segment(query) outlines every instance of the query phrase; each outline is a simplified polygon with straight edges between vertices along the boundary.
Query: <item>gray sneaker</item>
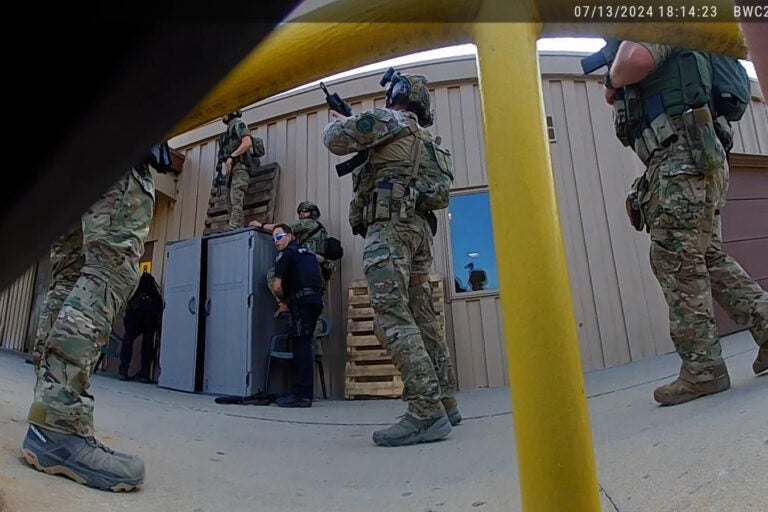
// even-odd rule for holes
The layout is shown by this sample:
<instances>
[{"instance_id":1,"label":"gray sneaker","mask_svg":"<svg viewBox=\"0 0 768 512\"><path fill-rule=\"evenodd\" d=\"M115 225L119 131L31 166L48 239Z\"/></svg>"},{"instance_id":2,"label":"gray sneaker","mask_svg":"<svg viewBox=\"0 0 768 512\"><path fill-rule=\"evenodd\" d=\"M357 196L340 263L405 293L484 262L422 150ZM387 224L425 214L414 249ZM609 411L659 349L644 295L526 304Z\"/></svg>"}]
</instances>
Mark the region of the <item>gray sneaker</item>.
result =
<instances>
[{"instance_id":1,"label":"gray sneaker","mask_svg":"<svg viewBox=\"0 0 768 512\"><path fill-rule=\"evenodd\" d=\"M439 417L425 420L418 419L406 413L398 423L386 429L374 432L373 437L374 443L380 446L402 446L436 441L445 437L451 432L451 425L447 415L443 415Z\"/></svg>"},{"instance_id":2,"label":"gray sneaker","mask_svg":"<svg viewBox=\"0 0 768 512\"><path fill-rule=\"evenodd\" d=\"M134 490L142 485L145 477L144 462L138 457L113 451L92 437L83 437L72 434L64 434L39 427L33 424L29 428L21 449L26 462L39 471L54 475L63 475L81 484L101 490L122 491Z\"/></svg>"}]
</instances>

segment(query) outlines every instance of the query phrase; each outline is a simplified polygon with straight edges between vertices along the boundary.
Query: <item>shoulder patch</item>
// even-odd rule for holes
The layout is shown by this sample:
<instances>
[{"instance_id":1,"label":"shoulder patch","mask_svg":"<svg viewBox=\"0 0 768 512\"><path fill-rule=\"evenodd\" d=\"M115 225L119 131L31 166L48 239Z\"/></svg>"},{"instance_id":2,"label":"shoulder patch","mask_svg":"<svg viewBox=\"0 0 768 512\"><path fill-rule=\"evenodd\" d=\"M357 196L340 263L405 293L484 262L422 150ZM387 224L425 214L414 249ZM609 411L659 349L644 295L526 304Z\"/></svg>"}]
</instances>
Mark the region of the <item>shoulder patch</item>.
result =
<instances>
[{"instance_id":1,"label":"shoulder patch","mask_svg":"<svg viewBox=\"0 0 768 512\"><path fill-rule=\"evenodd\" d=\"M371 115L366 114L361 116L356 122L355 126L358 132L363 134L372 133L375 121Z\"/></svg>"}]
</instances>

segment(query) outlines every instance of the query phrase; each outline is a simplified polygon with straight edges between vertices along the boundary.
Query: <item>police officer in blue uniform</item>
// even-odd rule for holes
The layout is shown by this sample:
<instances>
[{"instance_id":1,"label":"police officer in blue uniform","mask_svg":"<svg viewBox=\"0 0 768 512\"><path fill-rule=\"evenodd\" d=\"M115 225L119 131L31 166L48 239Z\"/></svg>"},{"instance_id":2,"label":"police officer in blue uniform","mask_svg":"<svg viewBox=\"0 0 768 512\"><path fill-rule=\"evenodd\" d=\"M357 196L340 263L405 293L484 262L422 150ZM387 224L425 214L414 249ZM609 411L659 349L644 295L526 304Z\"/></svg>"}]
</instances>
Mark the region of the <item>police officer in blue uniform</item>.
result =
<instances>
[{"instance_id":1,"label":"police officer in blue uniform","mask_svg":"<svg viewBox=\"0 0 768 512\"><path fill-rule=\"evenodd\" d=\"M290 339L293 356L293 394L278 398L277 403L279 407L312 407L314 378L312 338L318 318L323 310L322 291L325 284L315 254L308 249L296 243L291 227L285 224L277 224L272 231L275 246L279 252L275 260L273 290L276 296L287 301L290 313Z\"/></svg>"}]
</instances>

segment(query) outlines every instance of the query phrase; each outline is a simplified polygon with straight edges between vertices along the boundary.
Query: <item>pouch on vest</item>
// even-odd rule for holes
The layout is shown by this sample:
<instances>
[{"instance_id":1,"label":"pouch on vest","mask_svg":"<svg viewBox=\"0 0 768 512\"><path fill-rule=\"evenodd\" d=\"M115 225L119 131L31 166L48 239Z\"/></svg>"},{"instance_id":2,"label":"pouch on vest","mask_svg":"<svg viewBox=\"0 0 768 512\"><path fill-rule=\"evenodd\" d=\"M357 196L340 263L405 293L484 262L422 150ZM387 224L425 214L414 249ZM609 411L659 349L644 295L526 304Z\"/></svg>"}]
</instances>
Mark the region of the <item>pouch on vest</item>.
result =
<instances>
[{"instance_id":1,"label":"pouch on vest","mask_svg":"<svg viewBox=\"0 0 768 512\"><path fill-rule=\"evenodd\" d=\"M629 146L631 142L628 132L628 127L627 108L625 100L623 98L615 101L614 106L614 125L616 136L623 146Z\"/></svg>"},{"instance_id":2,"label":"pouch on vest","mask_svg":"<svg viewBox=\"0 0 768 512\"><path fill-rule=\"evenodd\" d=\"M450 151L440 146L439 140L434 141L430 140L423 143L418 171L416 177L415 186L419 193L417 206L420 211L432 211L447 208L449 203L449 194L454 178L452 173L453 169L452 156Z\"/></svg>"},{"instance_id":3,"label":"pouch on vest","mask_svg":"<svg viewBox=\"0 0 768 512\"><path fill-rule=\"evenodd\" d=\"M359 234L365 238L365 206L363 197L361 195L357 195L350 201L348 220L353 234Z\"/></svg>"},{"instance_id":4,"label":"pouch on vest","mask_svg":"<svg viewBox=\"0 0 768 512\"><path fill-rule=\"evenodd\" d=\"M263 141L260 137L254 137L250 134L251 141L252 143L249 151L252 157L259 158L265 155L265 149Z\"/></svg>"},{"instance_id":5,"label":"pouch on vest","mask_svg":"<svg viewBox=\"0 0 768 512\"><path fill-rule=\"evenodd\" d=\"M648 148L644 136L640 136L635 138L632 145L632 149L644 164L647 164L650 159L651 153ZM649 128L648 128L643 131L643 135L648 134L655 139Z\"/></svg>"},{"instance_id":6,"label":"pouch on vest","mask_svg":"<svg viewBox=\"0 0 768 512\"><path fill-rule=\"evenodd\" d=\"M696 109L688 109L683 114L683 120L694 163L699 170L704 173L710 173L722 166L725 160L725 151L716 134L711 113L708 107L700 107Z\"/></svg>"},{"instance_id":7,"label":"pouch on vest","mask_svg":"<svg viewBox=\"0 0 768 512\"><path fill-rule=\"evenodd\" d=\"M751 100L751 84L745 68L736 59L718 54L710 54L710 60L712 71L712 102L717 116L723 116L726 120L734 122L740 120L744 114Z\"/></svg>"},{"instance_id":8,"label":"pouch on vest","mask_svg":"<svg viewBox=\"0 0 768 512\"><path fill-rule=\"evenodd\" d=\"M678 137L677 132L669 117L665 112L663 107L661 94L657 93L645 99L645 105L646 118L659 146L666 147L675 142ZM649 151L653 152L649 146Z\"/></svg>"},{"instance_id":9,"label":"pouch on vest","mask_svg":"<svg viewBox=\"0 0 768 512\"><path fill-rule=\"evenodd\" d=\"M689 108L697 108L709 104L712 97L712 87L713 79L711 66L706 55L700 52L688 51L683 51L677 57L679 80L682 95L681 104Z\"/></svg>"},{"instance_id":10,"label":"pouch on vest","mask_svg":"<svg viewBox=\"0 0 768 512\"><path fill-rule=\"evenodd\" d=\"M658 142L657 136L652 129L650 125L644 123L642 133L641 133L648 155L649 159L656 150L662 149L662 146Z\"/></svg>"},{"instance_id":11,"label":"pouch on vest","mask_svg":"<svg viewBox=\"0 0 768 512\"><path fill-rule=\"evenodd\" d=\"M372 216L369 223L372 223L378 221L389 221L391 218L391 213L390 209L392 197L393 184L389 181L385 179L378 184L374 190L373 195L373 204L369 206Z\"/></svg>"}]
</instances>

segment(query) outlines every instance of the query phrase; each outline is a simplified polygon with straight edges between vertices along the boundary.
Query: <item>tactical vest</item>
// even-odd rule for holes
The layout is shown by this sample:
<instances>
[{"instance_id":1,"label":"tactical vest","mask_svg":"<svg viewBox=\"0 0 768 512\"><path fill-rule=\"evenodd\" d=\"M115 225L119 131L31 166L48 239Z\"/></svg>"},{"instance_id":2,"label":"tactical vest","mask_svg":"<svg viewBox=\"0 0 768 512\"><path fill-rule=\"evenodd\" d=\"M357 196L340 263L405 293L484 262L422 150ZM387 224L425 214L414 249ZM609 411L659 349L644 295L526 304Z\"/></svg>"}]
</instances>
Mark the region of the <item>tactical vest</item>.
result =
<instances>
[{"instance_id":1,"label":"tactical vest","mask_svg":"<svg viewBox=\"0 0 768 512\"><path fill-rule=\"evenodd\" d=\"M325 241L327 237L327 231L315 220L308 221L300 221L296 224L301 224L304 230L297 234L297 244L306 246L313 252L317 254L324 255L325 251Z\"/></svg>"},{"instance_id":2,"label":"tactical vest","mask_svg":"<svg viewBox=\"0 0 768 512\"><path fill-rule=\"evenodd\" d=\"M677 139L677 130L681 128L678 119L686 110L711 105L712 93L712 68L706 54L689 50L678 50L665 61L660 68L638 83L623 89L623 97L615 101L615 116L614 120L617 137L626 146L632 146L638 156L646 163L655 150L669 146Z\"/></svg>"},{"instance_id":3,"label":"tactical vest","mask_svg":"<svg viewBox=\"0 0 768 512\"><path fill-rule=\"evenodd\" d=\"M265 155L265 150L263 142L261 138L252 136L248 130L249 135L251 139L251 147L249 151L232 159L245 164L252 171L260 166L260 157ZM237 136L235 128L238 122L242 122L242 120L235 118L228 124L225 138L226 150L226 154L229 155L239 147L241 142L241 138Z\"/></svg>"},{"instance_id":4,"label":"tactical vest","mask_svg":"<svg viewBox=\"0 0 768 512\"><path fill-rule=\"evenodd\" d=\"M410 121L407 129L393 141L370 149L368 160L361 170L357 170L353 175L354 188L356 195L350 207L350 223L352 227L369 225L377 221L384 221L396 218L408 221L415 213L424 216L430 211L447 208L450 188L453 181L451 153L439 145L439 140L434 140L429 132Z\"/></svg>"}]
</instances>

